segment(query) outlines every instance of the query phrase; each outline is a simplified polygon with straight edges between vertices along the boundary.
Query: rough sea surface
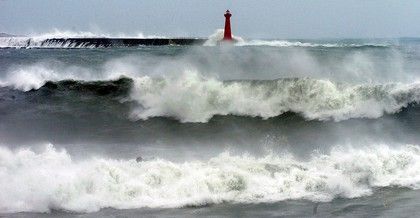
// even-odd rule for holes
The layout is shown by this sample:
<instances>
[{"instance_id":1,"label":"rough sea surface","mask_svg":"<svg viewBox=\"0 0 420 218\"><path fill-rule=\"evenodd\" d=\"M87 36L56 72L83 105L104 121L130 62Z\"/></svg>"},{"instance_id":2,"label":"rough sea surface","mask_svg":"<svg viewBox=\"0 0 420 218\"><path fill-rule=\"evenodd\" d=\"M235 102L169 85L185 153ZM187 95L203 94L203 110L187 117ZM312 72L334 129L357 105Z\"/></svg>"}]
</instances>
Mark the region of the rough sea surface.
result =
<instances>
[{"instance_id":1,"label":"rough sea surface","mask_svg":"<svg viewBox=\"0 0 420 218\"><path fill-rule=\"evenodd\" d=\"M66 45L40 45L35 39L28 44L25 38L0 37L0 217L134 217L138 216L187 217L201 216L224 217L413 217L420 213L420 158L420 38L383 39L285 40L241 40L233 45L216 46L214 36L202 46L154 46L100 48Z\"/></svg>"}]
</instances>

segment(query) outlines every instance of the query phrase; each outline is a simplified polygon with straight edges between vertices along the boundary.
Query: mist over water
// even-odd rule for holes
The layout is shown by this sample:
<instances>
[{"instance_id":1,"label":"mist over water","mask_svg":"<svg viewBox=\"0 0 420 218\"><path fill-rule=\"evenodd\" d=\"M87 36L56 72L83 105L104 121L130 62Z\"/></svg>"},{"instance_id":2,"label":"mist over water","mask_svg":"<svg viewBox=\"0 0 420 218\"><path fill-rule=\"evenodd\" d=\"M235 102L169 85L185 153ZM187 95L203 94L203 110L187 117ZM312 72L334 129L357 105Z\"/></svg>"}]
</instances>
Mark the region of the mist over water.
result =
<instances>
[{"instance_id":1,"label":"mist over water","mask_svg":"<svg viewBox=\"0 0 420 218\"><path fill-rule=\"evenodd\" d=\"M97 48L57 49L36 48L28 49L0 48L0 186L7 188L9 195L0 195L0 213L61 211L94 212L106 208L124 209L153 208L182 208L190 206L285 202L304 200L310 202L336 202L338 198L347 200L373 196L382 188L407 188L414 191L419 187L418 164L419 137L420 65L419 41L414 39L372 40L255 40L240 39L236 45L216 46L211 42L219 37L217 32L204 46L171 46L124 48ZM137 156L144 158L143 163L134 161ZM2 38L0 44L4 43L11 43Z\"/></svg>"}]
</instances>

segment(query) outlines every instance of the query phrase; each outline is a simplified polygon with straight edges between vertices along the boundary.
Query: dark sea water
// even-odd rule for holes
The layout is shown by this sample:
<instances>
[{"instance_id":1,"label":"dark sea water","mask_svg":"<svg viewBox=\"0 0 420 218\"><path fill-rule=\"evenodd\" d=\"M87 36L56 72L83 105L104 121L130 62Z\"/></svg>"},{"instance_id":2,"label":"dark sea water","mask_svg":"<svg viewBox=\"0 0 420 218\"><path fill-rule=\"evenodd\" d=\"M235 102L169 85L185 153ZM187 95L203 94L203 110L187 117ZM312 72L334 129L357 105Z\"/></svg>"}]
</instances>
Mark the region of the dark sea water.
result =
<instances>
[{"instance_id":1,"label":"dark sea water","mask_svg":"<svg viewBox=\"0 0 420 218\"><path fill-rule=\"evenodd\" d=\"M0 217L157 217L189 217L200 216L225 217L415 217L419 214L420 160L420 40L414 38L392 39L289 40L244 40L235 45L214 46L211 40L204 46L159 46L92 48L57 45L20 44L19 39L1 38L0 46Z\"/></svg>"}]
</instances>

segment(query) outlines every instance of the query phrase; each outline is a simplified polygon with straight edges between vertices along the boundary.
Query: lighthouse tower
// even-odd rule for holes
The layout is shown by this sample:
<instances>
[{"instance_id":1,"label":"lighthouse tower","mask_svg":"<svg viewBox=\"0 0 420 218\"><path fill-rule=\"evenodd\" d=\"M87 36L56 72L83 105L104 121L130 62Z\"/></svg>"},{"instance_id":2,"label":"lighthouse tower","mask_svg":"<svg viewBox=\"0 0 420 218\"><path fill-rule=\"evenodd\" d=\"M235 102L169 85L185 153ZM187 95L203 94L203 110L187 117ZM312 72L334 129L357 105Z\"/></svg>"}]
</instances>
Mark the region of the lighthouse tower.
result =
<instances>
[{"instance_id":1,"label":"lighthouse tower","mask_svg":"<svg viewBox=\"0 0 420 218\"><path fill-rule=\"evenodd\" d=\"M233 40L232 36L231 31L230 19L232 15L228 9L224 15L225 17L225 25L224 32L224 36L223 40L227 41L231 41Z\"/></svg>"}]
</instances>

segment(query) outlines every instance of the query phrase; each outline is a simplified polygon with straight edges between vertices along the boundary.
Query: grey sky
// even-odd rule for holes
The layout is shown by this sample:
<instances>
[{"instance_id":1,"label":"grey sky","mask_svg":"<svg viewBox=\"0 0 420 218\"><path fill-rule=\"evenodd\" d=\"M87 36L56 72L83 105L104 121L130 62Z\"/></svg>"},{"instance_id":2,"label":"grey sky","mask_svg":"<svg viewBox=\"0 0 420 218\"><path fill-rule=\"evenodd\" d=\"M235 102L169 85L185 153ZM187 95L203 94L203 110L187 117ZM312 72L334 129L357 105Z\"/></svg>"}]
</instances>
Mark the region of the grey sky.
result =
<instances>
[{"instance_id":1,"label":"grey sky","mask_svg":"<svg viewBox=\"0 0 420 218\"><path fill-rule=\"evenodd\" d=\"M133 34L139 32L149 35L182 36L209 36L215 29L223 27L224 22L223 11L228 8L233 12L232 24L234 34L247 38L312 38L335 37L387 37L420 36L420 1L414 0L271 0L141 0L0 0L0 32L24 34L47 32L55 28L62 30Z\"/></svg>"}]
</instances>

